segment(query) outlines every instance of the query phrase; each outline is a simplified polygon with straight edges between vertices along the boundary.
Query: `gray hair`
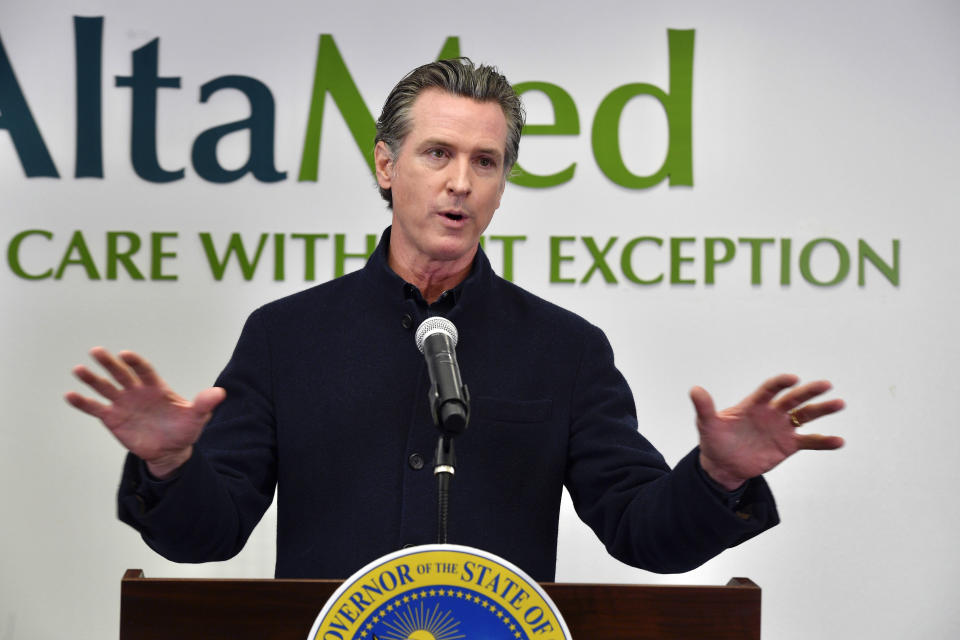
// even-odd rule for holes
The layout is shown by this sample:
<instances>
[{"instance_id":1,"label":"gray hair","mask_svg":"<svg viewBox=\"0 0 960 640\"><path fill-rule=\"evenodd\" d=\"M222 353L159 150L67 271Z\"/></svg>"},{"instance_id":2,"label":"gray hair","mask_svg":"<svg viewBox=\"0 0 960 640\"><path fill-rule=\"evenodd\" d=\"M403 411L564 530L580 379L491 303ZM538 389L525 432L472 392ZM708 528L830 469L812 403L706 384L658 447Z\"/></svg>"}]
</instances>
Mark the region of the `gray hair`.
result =
<instances>
[{"instance_id":1,"label":"gray hair","mask_svg":"<svg viewBox=\"0 0 960 640\"><path fill-rule=\"evenodd\" d=\"M374 144L383 140L394 159L411 127L411 111L413 104L422 91L429 88L438 88L451 94L471 98L480 102L497 102L502 109L507 123L507 135L504 162L504 177L508 174L517 160L520 138L525 119L525 113L519 97L505 77L495 67L484 65L476 66L468 57L440 60L423 65L408 73L393 89L387 98L377 123L377 133ZM390 190L379 187L380 194L392 209L392 195Z\"/></svg>"}]
</instances>

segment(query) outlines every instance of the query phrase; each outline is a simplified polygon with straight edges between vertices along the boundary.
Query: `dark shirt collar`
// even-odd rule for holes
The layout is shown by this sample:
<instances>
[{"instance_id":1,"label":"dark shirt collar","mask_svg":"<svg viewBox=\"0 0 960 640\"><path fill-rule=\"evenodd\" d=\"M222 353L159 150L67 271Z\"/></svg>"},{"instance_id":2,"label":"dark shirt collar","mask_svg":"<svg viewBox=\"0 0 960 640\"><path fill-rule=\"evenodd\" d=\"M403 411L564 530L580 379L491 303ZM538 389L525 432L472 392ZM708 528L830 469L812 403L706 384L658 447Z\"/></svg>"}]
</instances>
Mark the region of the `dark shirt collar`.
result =
<instances>
[{"instance_id":1,"label":"dark shirt collar","mask_svg":"<svg viewBox=\"0 0 960 640\"><path fill-rule=\"evenodd\" d=\"M470 272L465 280L453 288L443 292L436 302L428 306L417 287L405 281L389 267L388 256L391 227L386 227L376 249L370 257L364 269L364 275L369 281L372 295L381 296L392 304L396 302L405 305L418 325L425 317L437 315L448 317L452 314L459 315L464 312L463 307L469 304L475 304L482 299L483 293L488 287L492 272L489 262L482 249L478 247Z\"/></svg>"}]
</instances>

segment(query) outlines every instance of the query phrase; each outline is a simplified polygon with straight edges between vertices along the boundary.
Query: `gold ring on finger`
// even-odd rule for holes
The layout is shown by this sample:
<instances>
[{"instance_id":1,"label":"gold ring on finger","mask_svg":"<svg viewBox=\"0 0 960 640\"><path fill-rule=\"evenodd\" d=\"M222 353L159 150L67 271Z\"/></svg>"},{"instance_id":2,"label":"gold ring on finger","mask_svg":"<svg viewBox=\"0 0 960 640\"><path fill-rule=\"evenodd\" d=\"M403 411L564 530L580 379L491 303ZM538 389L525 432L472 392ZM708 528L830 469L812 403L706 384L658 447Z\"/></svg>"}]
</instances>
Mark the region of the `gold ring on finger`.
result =
<instances>
[{"instance_id":1,"label":"gold ring on finger","mask_svg":"<svg viewBox=\"0 0 960 640\"><path fill-rule=\"evenodd\" d=\"M798 417L797 411L789 411L788 415L793 426L798 428L802 426L802 423Z\"/></svg>"}]
</instances>

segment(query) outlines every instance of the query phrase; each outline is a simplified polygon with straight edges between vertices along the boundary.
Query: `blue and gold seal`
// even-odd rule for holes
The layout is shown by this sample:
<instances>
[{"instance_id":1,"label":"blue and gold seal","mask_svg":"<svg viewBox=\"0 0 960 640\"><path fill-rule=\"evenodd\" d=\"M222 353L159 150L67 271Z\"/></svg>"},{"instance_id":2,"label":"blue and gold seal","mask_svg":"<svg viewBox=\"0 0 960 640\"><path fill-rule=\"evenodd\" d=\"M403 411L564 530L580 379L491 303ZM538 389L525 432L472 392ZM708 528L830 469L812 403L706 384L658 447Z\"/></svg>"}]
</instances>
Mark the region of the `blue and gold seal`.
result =
<instances>
[{"instance_id":1,"label":"blue and gold seal","mask_svg":"<svg viewBox=\"0 0 960 640\"><path fill-rule=\"evenodd\" d=\"M392 553L371 563L352 576L329 599L313 625L307 640L553 640L571 640L569 632L557 608L540 586L516 566L492 554L469 547L436 544L410 548Z\"/></svg>"}]
</instances>

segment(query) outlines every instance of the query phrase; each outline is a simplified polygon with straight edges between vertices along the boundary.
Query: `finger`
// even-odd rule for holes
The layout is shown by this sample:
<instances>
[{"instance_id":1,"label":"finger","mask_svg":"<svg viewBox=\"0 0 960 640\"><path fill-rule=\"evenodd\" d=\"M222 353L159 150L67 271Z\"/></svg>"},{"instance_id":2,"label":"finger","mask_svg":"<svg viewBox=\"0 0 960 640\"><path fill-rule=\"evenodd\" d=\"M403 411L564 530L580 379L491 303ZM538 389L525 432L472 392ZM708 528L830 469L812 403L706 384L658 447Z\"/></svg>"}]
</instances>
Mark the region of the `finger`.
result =
<instances>
[{"instance_id":1,"label":"finger","mask_svg":"<svg viewBox=\"0 0 960 640\"><path fill-rule=\"evenodd\" d=\"M110 381L105 378L95 374L83 365L77 365L72 371L74 375L102 396L113 402L120 392Z\"/></svg>"},{"instance_id":2,"label":"finger","mask_svg":"<svg viewBox=\"0 0 960 640\"><path fill-rule=\"evenodd\" d=\"M224 400L226 396L226 392L223 388L217 387L212 387L200 392L194 400L193 405L194 411L201 415L209 414L212 410Z\"/></svg>"},{"instance_id":3,"label":"finger","mask_svg":"<svg viewBox=\"0 0 960 640\"><path fill-rule=\"evenodd\" d=\"M790 412L796 417L799 422L804 423L810 422L816 419L842 410L845 406L845 402L841 399L834 399L826 402L806 405Z\"/></svg>"},{"instance_id":4,"label":"finger","mask_svg":"<svg viewBox=\"0 0 960 640\"><path fill-rule=\"evenodd\" d=\"M102 347L96 347L90 350L90 355L105 368L122 387L127 388L131 388L137 386L139 382L134 375L132 370Z\"/></svg>"},{"instance_id":5,"label":"finger","mask_svg":"<svg viewBox=\"0 0 960 640\"><path fill-rule=\"evenodd\" d=\"M68 392L64 397L69 404L81 411L99 419L108 408L106 405L89 398L83 396L75 392Z\"/></svg>"},{"instance_id":6,"label":"finger","mask_svg":"<svg viewBox=\"0 0 960 640\"><path fill-rule=\"evenodd\" d=\"M842 447L845 443L843 438L836 436L827 436L819 434L807 434L797 436L797 443L798 449L809 450L834 450Z\"/></svg>"},{"instance_id":7,"label":"finger","mask_svg":"<svg viewBox=\"0 0 960 640\"><path fill-rule=\"evenodd\" d=\"M150 386L159 386L162 381L150 363L141 356L131 351L122 351L117 354L123 362L130 367L143 384Z\"/></svg>"},{"instance_id":8,"label":"finger","mask_svg":"<svg viewBox=\"0 0 960 640\"><path fill-rule=\"evenodd\" d=\"M832 389L832 385L829 381L821 380L804 384L789 391L773 402L773 406L778 409L784 411L789 411L801 405L811 399Z\"/></svg>"},{"instance_id":9,"label":"finger","mask_svg":"<svg viewBox=\"0 0 960 640\"><path fill-rule=\"evenodd\" d=\"M695 386L690 391L690 397L696 410L698 421L705 422L711 419L716 415L715 406L709 393L701 387Z\"/></svg>"},{"instance_id":10,"label":"finger","mask_svg":"<svg viewBox=\"0 0 960 640\"><path fill-rule=\"evenodd\" d=\"M782 391L796 384L799 379L796 375L790 374L782 374L767 380L752 394L744 401L748 404L761 405L766 405L777 395Z\"/></svg>"}]
</instances>

